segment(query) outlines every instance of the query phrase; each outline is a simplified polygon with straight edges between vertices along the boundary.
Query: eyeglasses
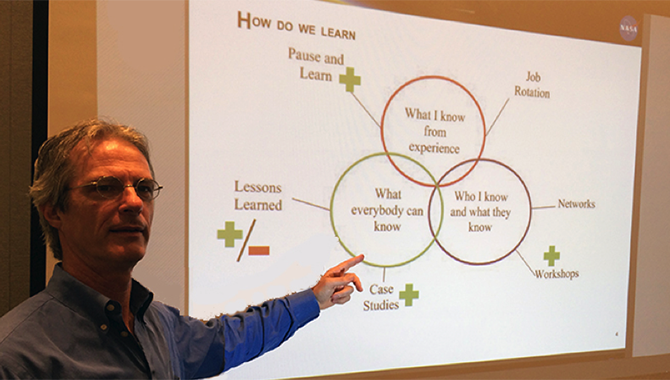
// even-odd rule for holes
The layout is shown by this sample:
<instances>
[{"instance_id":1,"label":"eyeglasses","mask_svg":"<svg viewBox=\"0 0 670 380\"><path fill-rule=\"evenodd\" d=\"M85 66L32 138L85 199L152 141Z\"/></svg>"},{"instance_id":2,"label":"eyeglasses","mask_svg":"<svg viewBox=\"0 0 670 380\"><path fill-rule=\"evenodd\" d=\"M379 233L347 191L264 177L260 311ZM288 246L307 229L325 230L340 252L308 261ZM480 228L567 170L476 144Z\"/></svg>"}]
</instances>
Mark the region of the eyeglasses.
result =
<instances>
[{"instance_id":1,"label":"eyeglasses","mask_svg":"<svg viewBox=\"0 0 670 380\"><path fill-rule=\"evenodd\" d=\"M159 195L160 191L163 187L158 184L155 180L143 178L139 179L133 184L123 184L120 179L112 176L103 176L97 180L89 183L70 188L71 189L93 186L95 186L96 191L104 198L113 199L122 194L126 187L130 187L134 188L138 197L144 201L150 201L154 199Z\"/></svg>"}]
</instances>

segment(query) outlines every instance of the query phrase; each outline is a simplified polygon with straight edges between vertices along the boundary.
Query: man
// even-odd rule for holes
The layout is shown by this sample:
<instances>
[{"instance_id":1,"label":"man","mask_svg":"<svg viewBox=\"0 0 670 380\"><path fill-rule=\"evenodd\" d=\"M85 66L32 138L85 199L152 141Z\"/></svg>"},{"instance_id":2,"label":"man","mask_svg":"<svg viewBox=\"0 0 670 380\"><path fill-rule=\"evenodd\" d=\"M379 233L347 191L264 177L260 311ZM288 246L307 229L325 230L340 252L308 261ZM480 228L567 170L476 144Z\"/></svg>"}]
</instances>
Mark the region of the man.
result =
<instances>
[{"instance_id":1,"label":"man","mask_svg":"<svg viewBox=\"0 0 670 380\"><path fill-rule=\"evenodd\" d=\"M151 230L155 198L162 188L155 180L145 137L131 127L94 120L77 125L47 140L41 148L35 166L35 177L30 192L34 204L39 211L46 242L60 262L55 268L53 276L46 289L12 310L0 320L0 378L186 378L210 377L274 349L301 327L318 316L320 310L349 301L354 286L362 292L361 280L347 270L364 259L360 255L329 270L312 289L270 301L233 316L224 316L205 322L179 315L178 310L152 300L152 293L132 279L132 269L144 257Z\"/></svg>"}]
</instances>

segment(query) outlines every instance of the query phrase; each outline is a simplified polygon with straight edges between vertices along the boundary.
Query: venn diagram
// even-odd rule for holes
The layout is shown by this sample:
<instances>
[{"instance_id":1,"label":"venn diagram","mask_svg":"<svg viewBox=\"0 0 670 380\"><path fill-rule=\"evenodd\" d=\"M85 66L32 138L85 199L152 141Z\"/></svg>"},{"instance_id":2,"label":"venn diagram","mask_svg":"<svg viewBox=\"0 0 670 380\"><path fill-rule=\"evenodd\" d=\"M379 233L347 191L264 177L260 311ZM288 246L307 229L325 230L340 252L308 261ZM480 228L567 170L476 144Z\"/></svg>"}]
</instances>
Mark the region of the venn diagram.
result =
<instances>
[{"instance_id":1,"label":"venn diagram","mask_svg":"<svg viewBox=\"0 0 670 380\"><path fill-rule=\"evenodd\" d=\"M484 157L488 129L481 107L471 92L457 81L443 76L432 75L415 78L403 84L389 98L384 109L380 125L382 151L367 155L352 163L340 176L333 190L330 205L331 225L342 247L352 255L366 253L365 264L378 267L398 267L414 261L433 248L464 264L473 265L490 265L505 259L517 249L529 232L532 210L531 197L524 181L511 167L498 160Z\"/></svg>"}]
</instances>

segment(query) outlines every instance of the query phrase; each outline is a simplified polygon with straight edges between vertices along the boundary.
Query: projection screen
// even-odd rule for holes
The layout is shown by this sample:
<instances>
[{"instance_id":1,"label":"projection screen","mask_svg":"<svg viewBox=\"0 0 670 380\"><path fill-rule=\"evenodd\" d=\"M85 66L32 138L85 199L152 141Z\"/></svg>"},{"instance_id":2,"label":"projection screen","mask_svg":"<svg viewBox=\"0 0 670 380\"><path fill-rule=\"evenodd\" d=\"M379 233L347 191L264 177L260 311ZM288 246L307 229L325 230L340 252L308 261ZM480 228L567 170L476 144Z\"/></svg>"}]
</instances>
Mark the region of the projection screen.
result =
<instances>
[{"instance_id":1,"label":"projection screen","mask_svg":"<svg viewBox=\"0 0 670 380\"><path fill-rule=\"evenodd\" d=\"M668 204L664 196L670 138L664 129L669 26L666 9L649 2L418 2L365 2L363 6L312 1L249 1L131 2L97 1L97 113L137 126L150 137L157 178L166 189L156 203L156 216L148 257L135 269L135 277L156 293L156 298L200 319L241 310L248 305L311 287L326 269L359 253L367 256L355 270L365 286L346 306L330 308L278 349L222 375L222 379L318 376L417 378L531 367L575 370L577 374L598 366L600 376L623 376L663 367L670 352L666 288Z\"/></svg>"}]
</instances>

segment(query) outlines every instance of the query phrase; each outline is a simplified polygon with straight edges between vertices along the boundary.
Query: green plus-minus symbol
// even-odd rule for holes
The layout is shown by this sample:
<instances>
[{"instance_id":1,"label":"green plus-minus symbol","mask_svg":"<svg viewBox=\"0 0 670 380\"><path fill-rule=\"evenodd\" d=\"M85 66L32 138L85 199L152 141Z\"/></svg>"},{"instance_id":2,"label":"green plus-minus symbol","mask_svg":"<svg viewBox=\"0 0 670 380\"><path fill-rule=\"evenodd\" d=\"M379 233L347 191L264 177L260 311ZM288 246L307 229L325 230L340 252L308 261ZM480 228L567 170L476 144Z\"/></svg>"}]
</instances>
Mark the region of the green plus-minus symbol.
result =
<instances>
[{"instance_id":1,"label":"green plus-minus symbol","mask_svg":"<svg viewBox=\"0 0 670 380\"><path fill-rule=\"evenodd\" d=\"M406 284L405 290L399 292L399 298L405 301L405 306L412 306L413 302L413 299L418 299L419 297L419 291L417 290L413 290L413 284L409 283L410 284Z\"/></svg>"},{"instance_id":2,"label":"green plus-minus symbol","mask_svg":"<svg viewBox=\"0 0 670 380\"><path fill-rule=\"evenodd\" d=\"M552 267L555 265L555 261L560 259L560 252L556 252L555 250L555 246L550 246L549 248L549 252L545 252L544 255L544 260L548 260L548 266Z\"/></svg>"},{"instance_id":3,"label":"green plus-minus symbol","mask_svg":"<svg viewBox=\"0 0 670 380\"><path fill-rule=\"evenodd\" d=\"M339 79L339 84L345 84L346 90L348 92L354 92L354 85L361 85L361 77L354 75L354 67L346 67L346 75L340 74Z\"/></svg>"},{"instance_id":4,"label":"green plus-minus symbol","mask_svg":"<svg viewBox=\"0 0 670 380\"><path fill-rule=\"evenodd\" d=\"M217 239L225 239L225 247L235 247L235 240L242 239L243 235L242 230L235 230L235 222L231 221L225 221L225 230L217 230Z\"/></svg>"}]
</instances>

